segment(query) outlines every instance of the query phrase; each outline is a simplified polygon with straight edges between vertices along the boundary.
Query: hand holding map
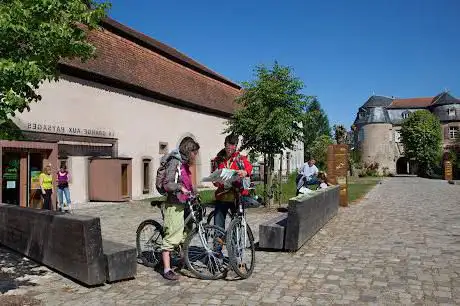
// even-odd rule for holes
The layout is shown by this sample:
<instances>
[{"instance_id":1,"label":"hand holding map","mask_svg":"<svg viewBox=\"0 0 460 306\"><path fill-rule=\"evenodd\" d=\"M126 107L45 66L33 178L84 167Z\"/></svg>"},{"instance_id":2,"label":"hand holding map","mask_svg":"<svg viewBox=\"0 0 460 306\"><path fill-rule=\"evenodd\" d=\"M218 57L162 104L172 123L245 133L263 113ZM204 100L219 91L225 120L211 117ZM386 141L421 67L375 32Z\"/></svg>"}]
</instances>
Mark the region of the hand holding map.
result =
<instances>
[{"instance_id":1,"label":"hand holding map","mask_svg":"<svg viewBox=\"0 0 460 306\"><path fill-rule=\"evenodd\" d=\"M223 169L219 169L215 171L209 176L202 179L203 182L209 182L226 184L231 183L238 180L240 178L239 177L236 170L233 170L225 168Z\"/></svg>"}]
</instances>

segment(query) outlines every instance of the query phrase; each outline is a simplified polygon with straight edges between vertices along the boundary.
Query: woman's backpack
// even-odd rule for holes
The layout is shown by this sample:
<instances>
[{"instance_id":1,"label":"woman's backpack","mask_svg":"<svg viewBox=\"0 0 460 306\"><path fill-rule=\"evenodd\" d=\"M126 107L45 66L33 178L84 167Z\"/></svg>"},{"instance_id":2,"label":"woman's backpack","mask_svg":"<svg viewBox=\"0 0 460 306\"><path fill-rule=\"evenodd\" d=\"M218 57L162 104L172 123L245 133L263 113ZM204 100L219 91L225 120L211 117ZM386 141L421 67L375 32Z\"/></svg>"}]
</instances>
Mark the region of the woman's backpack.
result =
<instances>
[{"instance_id":1,"label":"woman's backpack","mask_svg":"<svg viewBox=\"0 0 460 306\"><path fill-rule=\"evenodd\" d=\"M175 178L175 183L179 182L180 172L180 168L181 162L180 155L178 156L176 152L171 152L171 153L164 155L161 159L159 168L157 170L155 184L157 190L161 195L165 196L167 195L167 191L164 186L168 183L167 178L167 174L166 172L171 162L177 162L177 166Z\"/></svg>"}]
</instances>

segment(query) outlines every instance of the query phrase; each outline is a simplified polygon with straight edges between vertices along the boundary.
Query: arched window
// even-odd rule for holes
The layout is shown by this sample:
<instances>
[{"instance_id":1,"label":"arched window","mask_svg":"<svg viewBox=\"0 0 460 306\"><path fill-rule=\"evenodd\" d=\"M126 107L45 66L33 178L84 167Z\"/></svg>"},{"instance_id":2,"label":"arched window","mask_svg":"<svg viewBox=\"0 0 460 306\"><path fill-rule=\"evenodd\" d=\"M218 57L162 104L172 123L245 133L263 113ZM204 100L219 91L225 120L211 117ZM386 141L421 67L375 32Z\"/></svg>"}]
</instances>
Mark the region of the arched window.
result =
<instances>
[{"instance_id":1,"label":"arched window","mask_svg":"<svg viewBox=\"0 0 460 306\"><path fill-rule=\"evenodd\" d=\"M404 111L401 115L403 119L407 119L411 113L412 112L405 110L407 111Z\"/></svg>"}]
</instances>

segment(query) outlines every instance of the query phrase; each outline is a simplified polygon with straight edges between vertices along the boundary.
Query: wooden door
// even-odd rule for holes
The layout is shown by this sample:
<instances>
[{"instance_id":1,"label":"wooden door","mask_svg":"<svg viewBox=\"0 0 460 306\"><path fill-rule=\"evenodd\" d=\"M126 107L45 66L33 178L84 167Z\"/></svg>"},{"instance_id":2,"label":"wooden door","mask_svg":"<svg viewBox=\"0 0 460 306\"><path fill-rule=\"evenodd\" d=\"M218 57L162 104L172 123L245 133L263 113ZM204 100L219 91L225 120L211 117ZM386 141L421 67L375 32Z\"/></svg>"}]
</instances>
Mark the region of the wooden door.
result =
<instances>
[{"instance_id":1,"label":"wooden door","mask_svg":"<svg viewBox=\"0 0 460 306\"><path fill-rule=\"evenodd\" d=\"M124 197L128 196L128 164L122 164L121 167L121 195Z\"/></svg>"}]
</instances>

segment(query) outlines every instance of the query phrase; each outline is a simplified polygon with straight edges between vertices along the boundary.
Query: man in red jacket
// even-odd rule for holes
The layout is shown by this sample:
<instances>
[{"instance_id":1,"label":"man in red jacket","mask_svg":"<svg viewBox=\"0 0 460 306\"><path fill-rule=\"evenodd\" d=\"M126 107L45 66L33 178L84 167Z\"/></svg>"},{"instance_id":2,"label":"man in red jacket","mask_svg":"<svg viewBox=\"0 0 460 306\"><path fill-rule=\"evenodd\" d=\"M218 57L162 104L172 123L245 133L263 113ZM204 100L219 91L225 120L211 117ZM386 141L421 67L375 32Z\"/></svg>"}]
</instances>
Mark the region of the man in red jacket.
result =
<instances>
[{"instance_id":1,"label":"man in red jacket","mask_svg":"<svg viewBox=\"0 0 460 306\"><path fill-rule=\"evenodd\" d=\"M246 156L237 151L238 136L232 135L228 135L225 139L224 143L225 147L217 155L212 161L212 172L217 171L215 170L226 168L236 170L241 178L243 178L251 175L252 167ZM214 222L215 225L225 229L226 216L229 209L234 206L235 194L235 188L233 188L226 190L223 184L219 183L213 184L218 187L215 193L216 200ZM244 196L249 194L248 190L243 190L240 195ZM234 186L238 191L241 183L237 183Z\"/></svg>"}]
</instances>

